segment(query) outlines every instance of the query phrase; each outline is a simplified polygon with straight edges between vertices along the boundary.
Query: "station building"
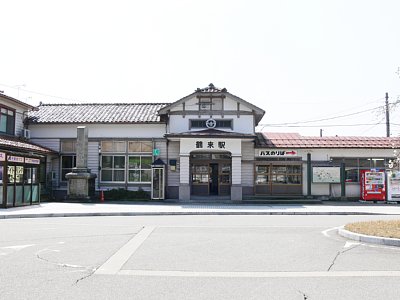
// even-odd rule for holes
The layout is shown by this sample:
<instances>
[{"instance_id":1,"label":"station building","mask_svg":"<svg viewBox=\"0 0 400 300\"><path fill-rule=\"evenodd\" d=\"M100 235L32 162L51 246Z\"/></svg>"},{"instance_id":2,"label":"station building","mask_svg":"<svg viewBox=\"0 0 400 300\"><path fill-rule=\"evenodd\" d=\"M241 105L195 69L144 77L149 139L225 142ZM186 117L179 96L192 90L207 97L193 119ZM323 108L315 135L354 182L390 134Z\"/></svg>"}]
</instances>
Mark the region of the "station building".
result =
<instances>
[{"instance_id":1,"label":"station building","mask_svg":"<svg viewBox=\"0 0 400 300\"><path fill-rule=\"evenodd\" d=\"M171 103L112 103L72 104L42 104L26 113L25 130L29 130L30 143L52 151L45 163L47 187L56 198L63 199L67 193L67 182L65 176L75 166L77 126L85 126L88 130L88 168L97 176L95 184L97 191L115 189L141 190L150 191L153 199L175 199L182 201L204 199L222 199L234 202L265 200L280 197L336 199L355 199L360 197L360 170L374 168L385 169L389 160L393 158L393 148L400 143L394 138L376 137L307 137L294 133L255 132L255 128L264 116L264 110L229 92L224 88L220 89L211 84Z\"/></svg>"}]
</instances>

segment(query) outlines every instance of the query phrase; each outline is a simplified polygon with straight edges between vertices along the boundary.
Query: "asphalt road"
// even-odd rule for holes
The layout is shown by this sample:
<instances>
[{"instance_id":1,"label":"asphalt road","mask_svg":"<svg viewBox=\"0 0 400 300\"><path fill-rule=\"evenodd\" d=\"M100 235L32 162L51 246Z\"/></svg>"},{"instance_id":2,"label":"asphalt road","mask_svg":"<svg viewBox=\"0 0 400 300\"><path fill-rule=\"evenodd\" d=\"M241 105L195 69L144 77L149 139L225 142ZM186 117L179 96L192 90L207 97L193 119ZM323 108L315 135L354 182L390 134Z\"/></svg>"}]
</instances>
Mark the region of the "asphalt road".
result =
<instances>
[{"instance_id":1,"label":"asphalt road","mask_svg":"<svg viewBox=\"0 0 400 300\"><path fill-rule=\"evenodd\" d=\"M0 220L0 299L309 299L400 299L400 248L357 243L338 236L335 228L351 221L378 219L394 219L396 216L159 216L155 217L89 217L67 218L17 219Z\"/></svg>"}]
</instances>

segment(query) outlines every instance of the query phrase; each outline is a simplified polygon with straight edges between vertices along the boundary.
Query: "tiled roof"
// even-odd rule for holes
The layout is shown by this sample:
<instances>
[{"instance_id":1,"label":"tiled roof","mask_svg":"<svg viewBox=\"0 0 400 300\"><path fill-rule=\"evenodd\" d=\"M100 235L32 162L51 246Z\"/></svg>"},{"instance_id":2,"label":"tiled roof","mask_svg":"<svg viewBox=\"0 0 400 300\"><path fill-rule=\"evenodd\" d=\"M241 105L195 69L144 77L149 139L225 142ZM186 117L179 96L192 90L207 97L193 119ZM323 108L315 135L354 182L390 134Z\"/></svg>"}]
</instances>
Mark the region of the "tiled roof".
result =
<instances>
[{"instance_id":1,"label":"tiled roof","mask_svg":"<svg viewBox=\"0 0 400 300\"><path fill-rule=\"evenodd\" d=\"M51 123L145 123L160 122L160 118L158 115L158 110L166 106L166 103L120 103L114 104L108 103L106 104L100 103L94 104L42 104L38 107L37 111L29 112L28 119L30 124Z\"/></svg>"},{"instance_id":2,"label":"tiled roof","mask_svg":"<svg viewBox=\"0 0 400 300\"><path fill-rule=\"evenodd\" d=\"M214 129L206 129L204 130L194 131L179 133L171 133L164 135L167 137L187 137L208 138L217 137L232 138L255 138L255 135L251 134L246 134L234 132L230 132Z\"/></svg>"},{"instance_id":3,"label":"tiled roof","mask_svg":"<svg viewBox=\"0 0 400 300\"><path fill-rule=\"evenodd\" d=\"M206 87L201 89L199 88L196 89L196 92L212 93L216 93L227 92L227 90L226 88L222 88L222 89L216 87L211 83Z\"/></svg>"},{"instance_id":4,"label":"tiled roof","mask_svg":"<svg viewBox=\"0 0 400 300\"><path fill-rule=\"evenodd\" d=\"M16 137L2 136L0 136L0 148L2 149L15 151L28 152L26 151L33 152L37 152L41 153L46 154L54 153L54 151L50 149L31 143L20 139Z\"/></svg>"},{"instance_id":5,"label":"tiled roof","mask_svg":"<svg viewBox=\"0 0 400 300\"><path fill-rule=\"evenodd\" d=\"M392 148L396 145L400 145L400 138L376 137L348 136L319 137L311 136L302 136L297 133L275 133L265 132L263 133L257 133L257 139L256 146L266 148L387 148Z\"/></svg>"}]
</instances>

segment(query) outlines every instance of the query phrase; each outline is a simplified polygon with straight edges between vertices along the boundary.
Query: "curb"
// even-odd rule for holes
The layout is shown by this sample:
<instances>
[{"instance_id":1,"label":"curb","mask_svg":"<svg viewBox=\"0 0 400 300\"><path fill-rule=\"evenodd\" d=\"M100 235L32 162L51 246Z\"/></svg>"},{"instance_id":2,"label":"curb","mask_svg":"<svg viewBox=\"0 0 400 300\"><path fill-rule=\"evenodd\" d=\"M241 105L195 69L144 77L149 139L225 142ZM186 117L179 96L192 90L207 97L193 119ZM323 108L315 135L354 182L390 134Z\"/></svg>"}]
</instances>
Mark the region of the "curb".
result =
<instances>
[{"instance_id":1,"label":"curb","mask_svg":"<svg viewBox=\"0 0 400 300\"><path fill-rule=\"evenodd\" d=\"M208 215L206 216L215 215L276 215L387 215L380 213L358 212L226 212L220 211L222 212L105 212L83 213L53 213L31 214L20 214L0 215L0 219L28 218L37 218L60 217L76 217L99 216L168 216L191 215Z\"/></svg>"},{"instance_id":2,"label":"curb","mask_svg":"<svg viewBox=\"0 0 400 300\"><path fill-rule=\"evenodd\" d=\"M394 238L380 237L361 234L349 231L341 227L338 231L339 235L343 236L343 237L362 242L377 244L382 245L393 246L400 247L400 239Z\"/></svg>"}]
</instances>

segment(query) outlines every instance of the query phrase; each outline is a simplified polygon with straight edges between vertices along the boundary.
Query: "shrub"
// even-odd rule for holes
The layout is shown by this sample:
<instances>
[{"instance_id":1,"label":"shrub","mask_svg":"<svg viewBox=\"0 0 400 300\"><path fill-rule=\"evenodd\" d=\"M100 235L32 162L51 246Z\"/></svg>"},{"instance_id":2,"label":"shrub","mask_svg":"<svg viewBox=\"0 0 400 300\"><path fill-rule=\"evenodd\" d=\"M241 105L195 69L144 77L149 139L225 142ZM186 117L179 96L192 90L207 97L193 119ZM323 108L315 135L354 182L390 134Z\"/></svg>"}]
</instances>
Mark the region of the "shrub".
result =
<instances>
[{"instance_id":1,"label":"shrub","mask_svg":"<svg viewBox=\"0 0 400 300\"><path fill-rule=\"evenodd\" d=\"M121 188L117 189L113 189L106 191L104 191L104 197L106 201L127 200L150 200L150 193L145 191L144 190L140 188L136 191L132 191Z\"/></svg>"}]
</instances>

